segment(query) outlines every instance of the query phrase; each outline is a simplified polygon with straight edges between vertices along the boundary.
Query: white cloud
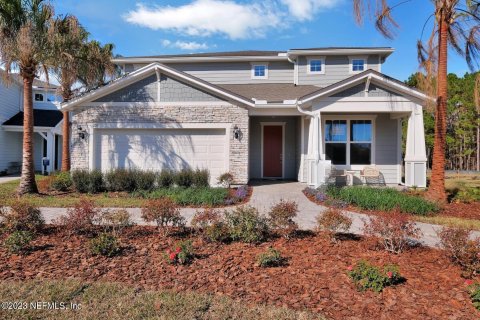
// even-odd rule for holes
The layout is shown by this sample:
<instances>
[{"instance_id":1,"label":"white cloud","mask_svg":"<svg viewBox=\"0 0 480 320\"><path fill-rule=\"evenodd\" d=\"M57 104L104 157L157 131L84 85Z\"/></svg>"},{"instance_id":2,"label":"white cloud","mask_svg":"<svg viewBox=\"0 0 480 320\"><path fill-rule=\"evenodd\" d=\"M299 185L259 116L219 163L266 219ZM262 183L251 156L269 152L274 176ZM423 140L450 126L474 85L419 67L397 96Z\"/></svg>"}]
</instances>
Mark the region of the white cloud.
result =
<instances>
[{"instance_id":1,"label":"white cloud","mask_svg":"<svg viewBox=\"0 0 480 320\"><path fill-rule=\"evenodd\" d=\"M137 5L136 9L127 13L124 18L127 22L157 30L172 30L192 36L209 36L215 34L225 35L231 39L241 39L253 37L262 37L269 29L281 27L284 14L279 10L276 2L267 0L248 4L242 4L229 0L195 0L190 3L176 7L170 6L162 6L148 7L141 4Z\"/></svg>"},{"instance_id":2,"label":"white cloud","mask_svg":"<svg viewBox=\"0 0 480 320\"><path fill-rule=\"evenodd\" d=\"M316 13L321 10L331 8L338 4L341 1L337 0L281 0L281 2L287 6L290 13L293 17L299 20L311 20Z\"/></svg>"},{"instance_id":3,"label":"white cloud","mask_svg":"<svg viewBox=\"0 0 480 320\"><path fill-rule=\"evenodd\" d=\"M162 39L162 44L164 47L168 47L177 48L183 50L189 51L204 50L209 48L209 46L205 43L200 43L193 41L189 42L183 41L176 40L178 41L173 42L167 39L163 40Z\"/></svg>"}]
</instances>

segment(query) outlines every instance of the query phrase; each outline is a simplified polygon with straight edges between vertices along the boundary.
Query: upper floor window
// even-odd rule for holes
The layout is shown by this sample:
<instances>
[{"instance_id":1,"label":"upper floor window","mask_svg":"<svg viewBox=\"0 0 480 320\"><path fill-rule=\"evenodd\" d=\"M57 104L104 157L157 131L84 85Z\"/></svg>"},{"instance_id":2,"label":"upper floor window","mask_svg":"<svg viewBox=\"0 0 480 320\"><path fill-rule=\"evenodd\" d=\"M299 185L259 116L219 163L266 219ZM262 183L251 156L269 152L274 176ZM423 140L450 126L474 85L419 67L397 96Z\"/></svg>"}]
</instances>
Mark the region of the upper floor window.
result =
<instances>
[{"instance_id":1,"label":"upper floor window","mask_svg":"<svg viewBox=\"0 0 480 320\"><path fill-rule=\"evenodd\" d=\"M314 74L324 74L325 72L325 65L324 61L325 61L324 57L317 57L309 59L308 60L307 73Z\"/></svg>"},{"instance_id":2,"label":"upper floor window","mask_svg":"<svg viewBox=\"0 0 480 320\"><path fill-rule=\"evenodd\" d=\"M264 79L268 78L268 65L264 64L253 64L252 67L252 78L259 79Z\"/></svg>"},{"instance_id":3,"label":"upper floor window","mask_svg":"<svg viewBox=\"0 0 480 320\"><path fill-rule=\"evenodd\" d=\"M41 93L35 93L34 98L35 101L39 102L43 102L44 100L44 95Z\"/></svg>"},{"instance_id":4,"label":"upper floor window","mask_svg":"<svg viewBox=\"0 0 480 320\"><path fill-rule=\"evenodd\" d=\"M364 57L350 57L350 73L356 73L365 71L367 69L367 65L366 58Z\"/></svg>"}]
</instances>

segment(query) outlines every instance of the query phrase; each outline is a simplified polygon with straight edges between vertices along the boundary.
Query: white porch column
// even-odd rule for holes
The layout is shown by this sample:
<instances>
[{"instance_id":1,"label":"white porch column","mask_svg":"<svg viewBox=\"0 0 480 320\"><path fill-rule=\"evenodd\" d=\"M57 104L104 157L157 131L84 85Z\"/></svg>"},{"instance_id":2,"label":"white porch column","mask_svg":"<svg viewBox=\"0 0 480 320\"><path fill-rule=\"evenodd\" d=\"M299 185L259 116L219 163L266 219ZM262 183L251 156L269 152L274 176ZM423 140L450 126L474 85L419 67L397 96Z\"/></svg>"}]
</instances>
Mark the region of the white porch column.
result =
<instances>
[{"instance_id":1,"label":"white porch column","mask_svg":"<svg viewBox=\"0 0 480 320\"><path fill-rule=\"evenodd\" d=\"M50 161L49 166L47 166L47 172L50 173L54 171L55 155L55 135L52 131L48 131L47 134L47 157Z\"/></svg>"},{"instance_id":2,"label":"white porch column","mask_svg":"<svg viewBox=\"0 0 480 320\"><path fill-rule=\"evenodd\" d=\"M426 154L425 137L422 106L416 104L412 109L412 111L408 119L408 124L406 144L405 167L405 185L410 187L414 186L419 187L426 187L426 163L427 159Z\"/></svg>"}]
</instances>

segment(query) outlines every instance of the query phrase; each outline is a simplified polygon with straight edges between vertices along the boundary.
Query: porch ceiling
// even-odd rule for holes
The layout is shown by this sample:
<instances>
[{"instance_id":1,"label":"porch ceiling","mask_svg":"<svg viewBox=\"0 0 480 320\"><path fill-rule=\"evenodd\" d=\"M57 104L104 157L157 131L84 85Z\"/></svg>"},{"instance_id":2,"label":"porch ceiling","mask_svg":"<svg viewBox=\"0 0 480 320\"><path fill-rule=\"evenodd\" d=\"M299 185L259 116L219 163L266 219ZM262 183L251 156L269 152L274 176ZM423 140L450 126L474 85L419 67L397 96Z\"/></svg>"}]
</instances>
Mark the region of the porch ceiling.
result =
<instances>
[{"instance_id":1,"label":"porch ceiling","mask_svg":"<svg viewBox=\"0 0 480 320\"><path fill-rule=\"evenodd\" d=\"M56 126L63 118L62 112L55 110L46 110L34 109L33 111L34 123L34 127L48 127L52 128ZM3 126L23 126L24 116L24 112L21 111L3 123Z\"/></svg>"}]
</instances>

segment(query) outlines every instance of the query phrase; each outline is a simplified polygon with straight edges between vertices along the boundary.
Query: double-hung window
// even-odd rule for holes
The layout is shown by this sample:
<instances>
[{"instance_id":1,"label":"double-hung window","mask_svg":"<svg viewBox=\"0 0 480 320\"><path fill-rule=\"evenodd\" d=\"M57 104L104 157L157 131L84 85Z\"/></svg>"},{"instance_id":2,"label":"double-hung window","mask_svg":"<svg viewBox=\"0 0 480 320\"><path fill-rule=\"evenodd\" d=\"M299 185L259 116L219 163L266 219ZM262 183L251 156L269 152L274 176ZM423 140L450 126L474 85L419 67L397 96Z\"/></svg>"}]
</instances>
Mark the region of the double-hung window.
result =
<instances>
[{"instance_id":1,"label":"double-hung window","mask_svg":"<svg viewBox=\"0 0 480 320\"><path fill-rule=\"evenodd\" d=\"M327 160L331 160L333 165L367 165L372 164L373 152L373 141L372 143L373 127L372 120L353 120L326 120L324 128L325 132L325 152Z\"/></svg>"},{"instance_id":2,"label":"double-hung window","mask_svg":"<svg viewBox=\"0 0 480 320\"><path fill-rule=\"evenodd\" d=\"M252 79L267 79L268 77L268 65L266 64L253 64L252 67Z\"/></svg>"}]
</instances>

